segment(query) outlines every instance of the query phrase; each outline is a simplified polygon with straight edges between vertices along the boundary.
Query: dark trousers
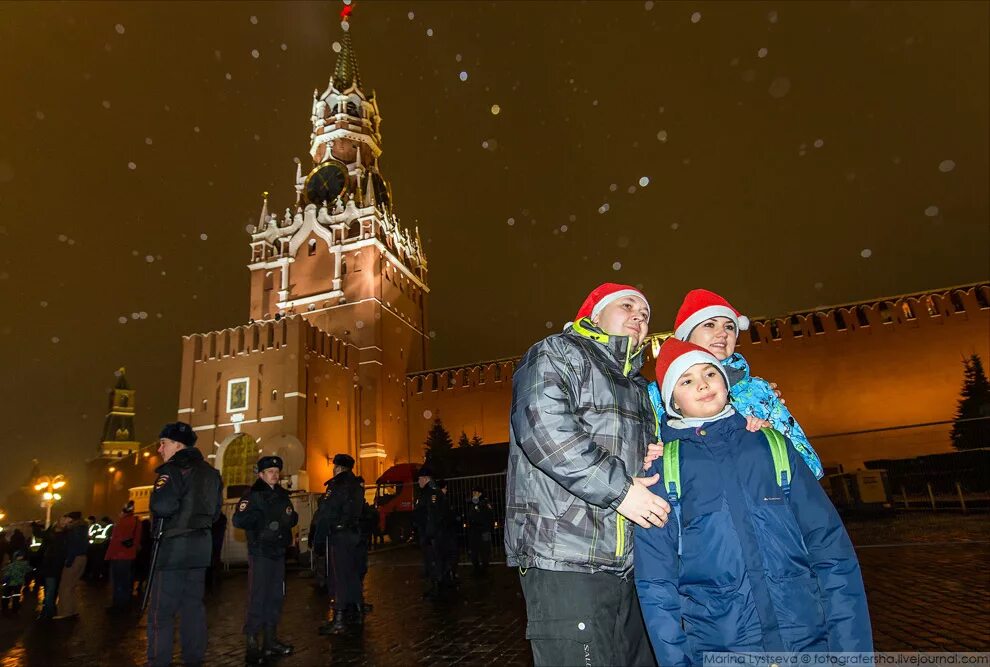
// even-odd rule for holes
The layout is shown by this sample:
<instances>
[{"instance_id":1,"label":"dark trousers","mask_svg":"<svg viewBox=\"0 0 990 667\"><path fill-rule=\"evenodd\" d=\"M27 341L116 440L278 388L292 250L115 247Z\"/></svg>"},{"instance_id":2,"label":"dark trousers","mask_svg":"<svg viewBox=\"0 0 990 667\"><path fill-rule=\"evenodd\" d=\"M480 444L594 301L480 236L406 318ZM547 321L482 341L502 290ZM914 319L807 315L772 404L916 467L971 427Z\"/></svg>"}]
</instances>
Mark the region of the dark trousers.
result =
<instances>
[{"instance_id":1,"label":"dark trousers","mask_svg":"<svg viewBox=\"0 0 990 667\"><path fill-rule=\"evenodd\" d=\"M335 598L334 609L342 611L361 603L361 592L358 551L360 547L361 536L356 532L336 532L331 537L330 542Z\"/></svg>"},{"instance_id":2,"label":"dark trousers","mask_svg":"<svg viewBox=\"0 0 990 667\"><path fill-rule=\"evenodd\" d=\"M469 549L473 566L477 570L487 568L490 563L492 554L492 539L491 532L474 529L469 531L468 542Z\"/></svg>"},{"instance_id":3,"label":"dark trousers","mask_svg":"<svg viewBox=\"0 0 990 667\"><path fill-rule=\"evenodd\" d=\"M527 609L527 638L531 643L535 666L564 665L607 666L611 665L652 666L656 664L646 632L633 580L624 580L610 573L558 572L531 568L519 574Z\"/></svg>"},{"instance_id":4,"label":"dark trousers","mask_svg":"<svg viewBox=\"0 0 990 667\"><path fill-rule=\"evenodd\" d=\"M424 561L424 570L426 578L434 584L438 584L449 576L452 562L450 550L450 541L447 535L443 534L435 537L429 537L421 539L421 545Z\"/></svg>"},{"instance_id":5,"label":"dark trousers","mask_svg":"<svg viewBox=\"0 0 990 667\"><path fill-rule=\"evenodd\" d=\"M59 582L59 578L55 576L44 576L44 599L41 617L53 618L57 613L57 607L56 602Z\"/></svg>"},{"instance_id":6,"label":"dark trousers","mask_svg":"<svg viewBox=\"0 0 990 667\"><path fill-rule=\"evenodd\" d=\"M285 561L284 556L276 559L257 555L248 555L249 575L248 606L243 632L248 635L254 635L265 628L275 628L279 621L284 597Z\"/></svg>"},{"instance_id":7,"label":"dark trousers","mask_svg":"<svg viewBox=\"0 0 990 667\"><path fill-rule=\"evenodd\" d=\"M205 567L191 569L159 570L154 573L147 618L147 655L149 667L164 667L172 662L175 615L180 614L180 631L183 661L187 664L198 664L203 662L207 643L207 633L205 607L203 601L205 581Z\"/></svg>"},{"instance_id":8,"label":"dark trousers","mask_svg":"<svg viewBox=\"0 0 990 667\"><path fill-rule=\"evenodd\" d=\"M129 559L115 559L110 562L110 567L113 591L112 598L112 606L119 609L127 608L130 605L133 591L133 560Z\"/></svg>"}]
</instances>

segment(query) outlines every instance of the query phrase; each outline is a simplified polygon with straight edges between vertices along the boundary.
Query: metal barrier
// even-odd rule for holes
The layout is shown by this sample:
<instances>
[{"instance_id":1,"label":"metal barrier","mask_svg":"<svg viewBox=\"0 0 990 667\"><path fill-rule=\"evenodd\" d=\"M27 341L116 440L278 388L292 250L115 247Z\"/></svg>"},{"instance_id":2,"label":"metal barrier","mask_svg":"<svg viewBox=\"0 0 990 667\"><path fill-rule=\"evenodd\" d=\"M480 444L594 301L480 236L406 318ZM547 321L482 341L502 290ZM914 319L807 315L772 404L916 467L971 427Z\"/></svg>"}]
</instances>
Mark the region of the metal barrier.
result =
<instances>
[{"instance_id":1,"label":"metal barrier","mask_svg":"<svg viewBox=\"0 0 990 667\"><path fill-rule=\"evenodd\" d=\"M506 472L493 474L450 478L446 479L448 501L451 509L459 519L457 532L459 557L461 561L470 560L467 551L467 524L465 518L471 502L472 490L476 487L480 489L491 505L495 520L492 538L492 561L505 560L503 532L506 502Z\"/></svg>"}]
</instances>

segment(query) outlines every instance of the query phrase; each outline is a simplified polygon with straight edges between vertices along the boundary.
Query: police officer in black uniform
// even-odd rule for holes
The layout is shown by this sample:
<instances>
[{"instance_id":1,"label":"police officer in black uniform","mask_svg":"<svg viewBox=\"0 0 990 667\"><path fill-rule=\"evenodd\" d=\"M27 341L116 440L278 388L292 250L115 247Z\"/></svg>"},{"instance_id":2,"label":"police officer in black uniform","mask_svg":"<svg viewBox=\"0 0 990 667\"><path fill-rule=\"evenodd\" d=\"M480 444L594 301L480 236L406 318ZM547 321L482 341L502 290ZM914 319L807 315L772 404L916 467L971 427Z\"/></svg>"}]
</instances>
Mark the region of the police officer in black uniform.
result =
<instances>
[{"instance_id":1,"label":"police officer in black uniform","mask_svg":"<svg viewBox=\"0 0 990 667\"><path fill-rule=\"evenodd\" d=\"M429 587L424 593L424 597L437 598L441 596L448 563L449 530L450 514L448 500L433 477L433 470L425 465L418 472L417 482L420 489L413 512L414 521L424 561L424 573L429 583Z\"/></svg>"},{"instance_id":2,"label":"police officer in black uniform","mask_svg":"<svg viewBox=\"0 0 990 667\"><path fill-rule=\"evenodd\" d=\"M332 622L324 623L319 629L320 634L340 634L346 631L346 622L348 618L358 624L363 623L363 613L361 597L359 564L360 534L360 518L363 501L363 488L353 473L354 459L346 454L338 454L333 457L334 477L329 481L325 499L321 504L315 521L317 534L329 534L330 556L332 560L334 598Z\"/></svg>"},{"instance_id":3,"label":"police officer in black uniform","mask_svg":"<svg viewBox=\"0 0 990 667\"><path fill-rule=\"evenodd\" d=\"M298 518L287 492L278 482L284 461L278 456L263 456L256 464L258 478L252 486L240 499L232 521L235 527L245 530L248 544L249 582L249 600L243 632L246 636L246 648L245 659L248 664L262 664L266 656L282 656L292 654L293 647L278 640L276 631L281 612L285 589L285 550L292 542L292 527L297 524ZM259 644L257 637L259 632L263 633L263 641Z\"/></svg>"},{"instance_id":4,"label":"police officer in black uniform","mask_svg":"<svg viewBox=\"0 0 990 667\"><path fill-rule=\"evenodd\" d=\"M186 665L202 665L207 644L205 607L203 601L206 568L210 565L212 548L211 527L221 510L221 479L219 473L207 462L195 445L197 437L190 425L183 422L165 424L160 433L158 451L165 462L155 470L158 474L150 498L150 509L154 526L153 533L159 541L157 557L152 577L147 624L147 656L150 667L165 666L171 664L175 615L181 614L180 630L183 660Z\"/></svg>"},{"instance_id":5,"label":"police officer in black uniform","mask_svg":"<svg viewBox=\"0 0 990 667\"><path fill-rule=\"evenodd\" d=\"M492 534L494 530L494 511L488 499L480 487L475 487L472 491L472 496L466 510L466 520L468 532L468 546L475 574L485 574L490 563L492 554Z\"/></svg>"}]
</instances>

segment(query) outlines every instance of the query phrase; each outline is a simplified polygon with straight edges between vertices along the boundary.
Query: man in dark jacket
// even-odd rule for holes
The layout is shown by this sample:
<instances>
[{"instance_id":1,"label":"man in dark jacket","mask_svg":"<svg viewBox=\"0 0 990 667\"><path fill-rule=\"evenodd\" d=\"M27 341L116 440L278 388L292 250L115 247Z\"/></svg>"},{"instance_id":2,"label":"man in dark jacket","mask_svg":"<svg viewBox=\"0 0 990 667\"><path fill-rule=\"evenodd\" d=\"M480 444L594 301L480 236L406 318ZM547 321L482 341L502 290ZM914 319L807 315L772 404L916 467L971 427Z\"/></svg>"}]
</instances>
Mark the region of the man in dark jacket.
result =
<instances>
[{"instance_id":1,"label":"man in dark jacket","mask_svg":"<svg viewBox=\"0 0 990 667\"><path fill-rule=\"evenodd\" d=\"M632 522L646 528L665 524L670 507L648 489L660 479L639 477L656 424L646 390L647 382L639 373L651 309L643 293L631 286L605 283L591 292L566 330L538 342L524 356L513 375L505 539L508 566L518 568L527 607L527 630L536 666L567 664L608 665L654 665L632 578Z\"/></svg>"},{"instance_id":2,"label":"man in dark jacket","mask_svg":"<svg viewBox=\"0 0 990 667\"><path fill-rule=\"evenodd\" d=\"M333 622L323 624L319 630L321 634L340 634L346 631L345 619L348 614L358 624L363 623L363 610L361 606L360 575L359 571L360 525L361 508L363 503L363 489L352 471L355 461L348 454L338 454L333 457L334 477L327 485L326 495L318 511L319 517L315 520L317 536L328 535L333 566L334 588Z\"/></svg>"},{"instance_id":3,"label":"man in dark jacket","mask_svg":"<svg viewBox=\"0 0 990 667\"><path fill-rule=\"evenodd\" d=\"M292 654L293 647L278 640L276 632L281 612L285 589L285 550L292 542L292 527L297 524L298 518L287 492L278 482L283 463L279 456L263 456L256 465L258 478L250 489L241 497L232 521L235 527L245 530L248 543L249 585L249 600L243 632L246 636L246 663L261 664L266 656ZM263 642L259 645L257 638L258 632L263 632Z\"/></svg>"},{"instance_id":4,"label":"man in dark jacket","mask_svg":"<svg viewBox=\"0 0 990 667\"><path fill-rule=\"evenodd\" d=\"M64 515L67 522L65 526L66 542L66 557L59 585L59 592L60 612L56 619L66 619L78 616L78 604L76 587L86 569L87 557L89 545L89 525L82 516L81 512L75 511Z\"/></svg>"},{"instance_id":5,"label":"man in dark jacket","mask_svg":"<svg viewBox=\"0 0 990 667\"><path fill-rule=\"evenodd\" d=\"M424 593L425 598L438 598L442 594L444 581L449 569L449 552L451 513L447 497L433 477L433 470L425 464L418 472L417 480L419 491L413 511L413 518L424 561L424 574L430 586Z\"/></svg>"},{"instance_id":6,"label":"man in dark jacket","mask_svg":"<svg viewBox=\"0 0 990 667\"><path fill-rule=\"evenodd\" d=\"M197 437L191 426L183 422L165 424L160 434L159 453L165 462L155 470L158 474L150 498L150 508L154 525L153 533L159 541L157 561L152 572L150 603L147 622L147 656L150 667L164 666L171 664L175 613L180 613L182 621L180 629L183 660L186 665L201 664L204 658L207 640L205 607L203 603L205 572L211 561L211 527L221 510L221 479L219 473L207 462L195 445Z\"/></svg>"},{"instance_id":7,"label":"man in dark jacket","mask_svg":"<svg viewBox=\"0 0 990 667\"><path fill-rule=\"evenodd\" d=\"M130 499L122 509L119 517L113 529L105 556L111 565L111 575L113 591L112 604L107 611L120 612L130 608L133 592L133 564L141 545L141 528L140 521L134 514L134 502Z\"/></svg>"},{"instance_id":8,"label":"man in dark jacket","mask_svg":"<svg viewBox=\"0 0 990 667\"><path fill-rule=\"evenodd\" d=\"M44 602L38 620L49 620L55 617L57 610L56 603L60 579L65 563L67 534L64 529L68 522L68 518L60 517L55 523L44 530L40 524L31 524L35 537L39 538L41 542L38 570L37 574L44 588Z\"/></svg>"},{"instance_id":9,"label":"man in dark jacket","mask_svg":"<svg viewBox=\"0 0 990 667\"><path fill-rule=\"evenodd\" d=\"M492 552L492 535L494 528L494 512L490 502L480 487L475 487L472 491L472 496L466 511L466 519L468 534L468 545L475 574L484 574L491 560Z\"/></svg>"}]
</instances>

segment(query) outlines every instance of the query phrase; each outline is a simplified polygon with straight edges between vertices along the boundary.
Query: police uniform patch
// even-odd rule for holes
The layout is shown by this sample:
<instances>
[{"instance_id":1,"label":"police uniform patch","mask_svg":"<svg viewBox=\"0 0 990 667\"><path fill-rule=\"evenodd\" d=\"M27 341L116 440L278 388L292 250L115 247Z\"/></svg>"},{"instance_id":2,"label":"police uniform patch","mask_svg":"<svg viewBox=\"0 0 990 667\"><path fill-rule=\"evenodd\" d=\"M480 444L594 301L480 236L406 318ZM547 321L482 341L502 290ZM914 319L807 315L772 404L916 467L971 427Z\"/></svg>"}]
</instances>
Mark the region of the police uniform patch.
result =
<instances>
[{"instance_id":1,"label":"police uniform patch","mask_svg":"<svg viewBox=\"0 0 990 667\"><path fill-rule=\"evenodd\" d=\"M249 502L246 498L239 503L238 510L241 511L245 511L248 506Z\"/></svg>"},{"instance_id":2,"label":"police uniform patch","mask_svg":"<svg viewBox=\"0 0 990 667\"><path fill-rule=\"evenodd\" d=\"M167 484L169 480L169 476L166 474L162 474L156 481L154 486L155 490L161 489L163 487Z\"/></svg>"}]
</instances>

